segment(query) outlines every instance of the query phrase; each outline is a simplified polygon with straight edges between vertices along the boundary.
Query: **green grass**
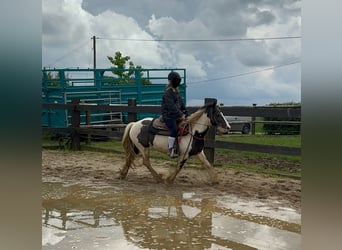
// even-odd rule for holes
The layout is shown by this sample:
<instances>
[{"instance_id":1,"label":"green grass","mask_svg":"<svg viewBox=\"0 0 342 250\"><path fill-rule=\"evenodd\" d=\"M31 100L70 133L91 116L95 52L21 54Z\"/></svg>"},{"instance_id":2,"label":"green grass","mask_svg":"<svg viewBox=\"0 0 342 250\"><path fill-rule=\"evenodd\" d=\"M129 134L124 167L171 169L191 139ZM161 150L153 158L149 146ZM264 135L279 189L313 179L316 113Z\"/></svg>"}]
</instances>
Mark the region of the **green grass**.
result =
<instances>
[{"instance_id":1,"label":"green grass","mask_svg":"<svg viewBox=\"0 0 342 250\"><path fill-rule=\"evenodd\" d=\"M224 168L229 168L244 171L256 173L261 173L271 177L286 176L299 178L301 174L299 173L292 173L279 169L267 169L254 164L236 163L227 163L216 161L214 165L215 167ZM258 161L271 160L277 159L295 163L301 163L301 156L292 156L271 154L254 152L240 151L224 149L215 149L215 152L225 154L229 157L240 158L244 158L244 157ZM121 142L117 141L110 141L106 142L92 142L88 145L92 147L114 150L120 155L124 153L122 147ZM158 152L154 150L151 150L151 158L158 161L170 161L169 156L163 153ZM202 167L202 163L200 161L197 157L192 157L188 159L187 164L194 166ZM176 160L172 160L173 161L176 165Z\"/></svg>"},{"instance_id":2,"label":"green grass","mask_svg":"<svg viewBox=\"0 0 342 250\"><path fill-rule=\"evenodd\" d=\"M300 179L301 175L300 173L290 173L287 171L280 170L276 169L267 169L259 167L249 164L242 164L234 163L229 165L229 168L253 173L257 173L267 175L267 176L275 178L280 176L283 177L288 177L298 179Z\"/></svg>"},{"instance_id":3,"label":"green grass","mask_svg":"<svg viewBox=\"0 0 342 250\"><path fill-rule=\"evenodd\" d=\"M214 150L216 151L215 152L225 153L237 158L240 157L258 158L271 159L276 159L300 163L301 161L301 156L297 156L278 154L273 154L256 152L242 151L228 149L224 149L218 148Z\"/></svg>"},{"instance_id":4,"label":"green grass","mask_svg":"<svg viewBox=\"0 0 342 250\"><path fill-rule=\"evenodd\" d=\"M301 147L301 135L255 135L229 134L227 135L217 135L215 139L218 141L236 142L245 143L259 144L266 145L283 146L292 147ZM236 157L242 157L265 158L276 158L284 160L295 162L301 162L301 156L294 156L263 153L255 152L240 151L234 150L222 149L218 149L214 149L218 152L224 152Z\"/></svg>"},{"instance_id":5,"label":"green grass","mask_svg":"<svg viewBox=\"0 0 342 250\"><path fill-rule=\"evenodd\" d=\"M301 147L301 136L299 135L253 135L247 134L249 135L235 134L229 134L227 135L217 135L215 139L219 141L237 142L248 143L256 144L271 145L281 146L296 147Z\"/></svg>"},{"instance_id":6,"label":"green grass","mask_svg":"<svg viewBox=\"0 0 342 250\"><path fill-rule=\"evenodd\" d=\"M216 140L225 141L240 142L260 144L285 146L296 147L300 147L301 143L301 136L263 135L230 135L224 135L216 136ZM224 154L231 158L252 159L250 162L254 160L258 162L268 160L280 160L295 164L301 163L301 156L292 156L263 153L222 149L218 148L214 151L218 154ZM224 167L251 172L262 173L270 176L289 175L300 177L300 173L291 173L287 171L278 169L268 169L252 163L243 163L229 162L231 163L216 161L214 165L216 167ZM124 152L121 141L111 140L109 141L99 141L97 142L93 141L89 143L82 143L83 146L88 146L96 148L108 150L116 152L119 156L124 156ZM166 154L151 150L151 158L152 158L158 161L170 161L170 158ZM201 166L201 163L197 157L191 157L187 163L196 166ZM44 137L42 141L43 145L52 145L48 137ZM173 159L172 161L176 163Z\"/></svg>"}]
</instances>

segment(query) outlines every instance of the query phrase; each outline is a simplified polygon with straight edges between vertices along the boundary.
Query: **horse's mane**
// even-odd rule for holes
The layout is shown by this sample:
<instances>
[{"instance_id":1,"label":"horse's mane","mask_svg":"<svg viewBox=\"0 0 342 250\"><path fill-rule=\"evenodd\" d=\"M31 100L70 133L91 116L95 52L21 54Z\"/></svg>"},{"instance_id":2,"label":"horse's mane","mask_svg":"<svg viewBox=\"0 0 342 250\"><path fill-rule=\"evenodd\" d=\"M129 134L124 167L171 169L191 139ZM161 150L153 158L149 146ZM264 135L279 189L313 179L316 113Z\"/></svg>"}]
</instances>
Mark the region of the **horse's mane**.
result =
<instances>
[{"instance_id":1,"label":"horse's mane","mask_svg":"<svg viewBox=\"0 0 342 250\"><path fill-rule=\"evenodd\" d=\"M193 123L197 121L203 114L210 105L208 105L208 104L204 106L199 109L195 112L189 116L187 117L187 121L192 124Z\"/></svg>"}]
</instances>

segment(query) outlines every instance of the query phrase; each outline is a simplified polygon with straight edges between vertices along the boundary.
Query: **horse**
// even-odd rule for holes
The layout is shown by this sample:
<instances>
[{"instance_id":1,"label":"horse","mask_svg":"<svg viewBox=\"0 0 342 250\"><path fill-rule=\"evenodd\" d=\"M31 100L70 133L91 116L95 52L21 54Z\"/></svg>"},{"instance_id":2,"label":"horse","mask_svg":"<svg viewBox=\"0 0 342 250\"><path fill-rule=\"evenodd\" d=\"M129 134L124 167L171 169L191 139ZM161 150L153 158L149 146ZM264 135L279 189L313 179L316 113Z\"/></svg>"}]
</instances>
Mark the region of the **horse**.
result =
<instances>
[{"instance_id":1,"label":"horse","mask_svg":"<svg viewBox=\"0 0 342 250\"><path fill-rule=\"evenodd\" d=\"M178 143L179 157L176 169L173 173L171 172L165 179L152 168L149 158L150 148L152 148L160 152L168 154L168 134L161 135L151 130L152 126L153 118L145 118L138 121L129 123L126 127L123 135L122 142L125 153L125 162L123 167L120 171L119 179L125 179L129 169L132 165L136 156L140 153L143 159L143 164L148 168L152 175L158 183L172 184L180 171L189 157L197 155L208 171L212 184L218 184L218 179L213 167L206 157L203 150L205 135L211 126L217 126L222 129L227 131L230 129L230 125L217 105L217 101L215 100L212 102L205 105L192 114L187 117L183 123L186 125L183 133L178 136Z\"/></svg>"}]
</instances>

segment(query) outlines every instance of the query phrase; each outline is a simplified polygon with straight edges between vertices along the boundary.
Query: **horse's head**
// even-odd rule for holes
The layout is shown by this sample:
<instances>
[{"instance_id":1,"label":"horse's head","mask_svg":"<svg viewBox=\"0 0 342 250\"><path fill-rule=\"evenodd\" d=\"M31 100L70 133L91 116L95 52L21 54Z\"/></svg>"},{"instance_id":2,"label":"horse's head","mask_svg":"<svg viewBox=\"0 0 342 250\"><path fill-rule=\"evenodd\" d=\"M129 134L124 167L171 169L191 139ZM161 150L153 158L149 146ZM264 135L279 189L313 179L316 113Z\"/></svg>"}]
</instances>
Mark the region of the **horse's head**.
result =
<instances>
[{"instance_id":1,"label":"horse's head","mask_svg":"<svg viewBox=\"0 0 342 250\"><path fill-rule=\"evenodd\" d=\"M230 126L224 115L219 108L216 101L214 101L214 102L208 105L207 108L207 113L210 120L211 125L217 126L217 129L222 133L227 133L231 127Z\"/></svg>"}]
</instances>

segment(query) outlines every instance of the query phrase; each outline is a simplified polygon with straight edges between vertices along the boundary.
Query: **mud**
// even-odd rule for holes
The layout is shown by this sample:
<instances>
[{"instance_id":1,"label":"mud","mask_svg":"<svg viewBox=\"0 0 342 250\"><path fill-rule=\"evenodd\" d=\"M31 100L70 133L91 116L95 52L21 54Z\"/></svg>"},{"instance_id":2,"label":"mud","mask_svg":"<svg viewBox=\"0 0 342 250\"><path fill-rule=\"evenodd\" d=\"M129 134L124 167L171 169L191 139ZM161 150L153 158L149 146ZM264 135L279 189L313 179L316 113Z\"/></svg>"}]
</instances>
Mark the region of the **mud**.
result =
<instances>
[{"instance_id":1,"label":"mud","mask_svg":"<svg viewBox=\"0 0 342 250\"><path fill-rule=\"evenodd\" d=\"M118 180L119 171L123 163L124 156L83 151L78 152L42 150L42 197L43 249L300 249L300 213L300 200L301 186L300 181L283 178L271 178L263 175L228 169L216 168L221 183L213 186L209 185L209 177L206 169L186 164L172 186L156 183L147 168L138 166L129 172L126 180ZM173 167L176 161L165 162L152 160L152 166L165 177Z\"/></svg>"},{"instance_id":2,"label":"mud","mask_svg":"<svg viewBox=\"0 0 342 250\"><path fill-rule=\"evenodd\" d=\"M121 181L117 180L119 171L125 158L121 155L106 154L95 152L83 151L75 152L51 150L42 150L42 175L43 181L59 180L81 183L96 183L103 182L109 184L116 184L120 183L124 185L153 189L162 187L172 190L183 190L191 192L195 190L199 192L212 192L217 195L234 194L240 197L251 198L256 198L262 200L276 200L280 202L284 205L300 211L301 193L301 181L287 178L273 178L260 174L224 168L217 168L215 169L219 177L219 184L214 186L210 186L208 172L204 167L192 166L186 163L184 168L178 175L174 183L171 187L167 187L163 184L157 184L146 167L140 166L141 162L138 158L135 169L130 169L126 180ZM176 163L176 160L164 162L152 160L151 163L158 173L162 173L164 176L168 175L170 169L172 170Z\"/></svg>"}]
</instances>

